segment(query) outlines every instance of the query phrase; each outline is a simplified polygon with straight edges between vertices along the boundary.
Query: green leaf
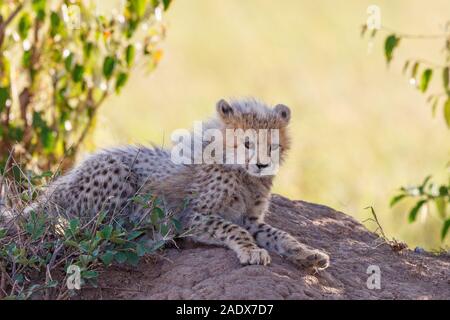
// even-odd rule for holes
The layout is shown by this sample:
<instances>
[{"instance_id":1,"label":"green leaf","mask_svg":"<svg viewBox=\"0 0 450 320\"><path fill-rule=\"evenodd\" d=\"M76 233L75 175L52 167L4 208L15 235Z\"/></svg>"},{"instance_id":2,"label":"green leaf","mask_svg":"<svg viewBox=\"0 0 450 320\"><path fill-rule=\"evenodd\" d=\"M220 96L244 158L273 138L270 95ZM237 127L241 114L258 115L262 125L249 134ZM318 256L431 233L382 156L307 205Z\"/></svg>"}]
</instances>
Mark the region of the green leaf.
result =
<instances>
[{"instance_id":1,"label":"green leaf","mask_svg":"<svg viewBox=\"0 0 450 320\"><path fill-rule=\"evenodd\" d=\"M43 120L40 112L35 111L33 112L32 121L32 125L34 129L39 130L42 128L44 128L47 126L44 120Z\"/></svg>"},{"instance_id":2,"label":"green leaf","mask_svg":"<svg viewBox=\"0 0 450 320\"><path fill-rule=\"evenodd\" d=\"M86 59L90 58L92 52L94 48L94 46L92 42L85 42L83 48L83 52L84 56Z\"/></svg>"},{"instance_id":3,"label":"green leaf","mask_svg":"<svg viewBox=\"0 0 450 320\"><path fill-rule=\"evenodd\" d=\"M159 220L164 218L165 216L165 215L162 209L158 207L154 207L156 208L153 208L151 216L151 223L156 226L158 224Z\"/></svg>"},{"instance_id":4,"label":"green leaf","mask_svg":"<svg viewBox=\"0 0 450 320\"><path fill-rule=\"evenodd\" d=\"M22 60L22 64L24 68L28 68L30 67L31 59L31 50L28 50L23 52Z\"/></svg>"},{"instance_id":5,"label":"green leaf","mask_svg":"<svg viewBox=\"0 0 450 320\"><path fill-rule=\"evenodd\" d=\"M45 230L45 218L43 217L38 217L34 211L33 211L30 216L30 221L26 224L25 228L27 232L31 235L33 240L37 240L38 239L44 234Z\"/></svg>"},{"instance_id":6,"label":"green leaf","mask_svg":"<svg viewBox=\"0 0 450 320\"><path fill-rule=\"evenodd\" d=\"M24 275L22 274L17 274L12 278L19 283L22 283L24 280Z\"/></svg>"},{"instance_id":7,"label":"green leaf","mask_svg":"<svg viewBox=\"0 0 450 320\"><path fill-rule=\"evenodd\" d=\"M75 219L70 220L69 225L70 232L71 232L73 236L77 234L78 233L78 229L80 224L80 222L78 218L73 218Z\"/></svg>"},{"instance_id":8,"label":"green leaf","mask_svg":"<svg viewBox=\"0 0 450 320\"><path fill-rule=\"evenodd\" d=\"M126 51L126 59L127 65L128 67L132 66L133 62L134 62L135 54L135 47L131 44L127 46Z\"/></svg>"},{"instance_id":9,"label":"green leaf","mask_svg":"<svg viewBox=\"0 0 450 320\"><path fill-rule=\"evenodd\" d=\"M129 251L125 252L127 263L131 264L131 265L135 266L137 265L139 261L139 257L136 253L131 251Z\"/></svg>"},{"instance_id":10,"label":"green leaf","mask_svg":"<svg viewBox=\"0 0 450 320\"><path fill-rule=\"evenodd\" d=\"M114 243L115 244L120 244L118 245L126 243L126 241L124 239L117 237L113 235L110 240L110 242Z\"/></svg>"},{"instance_id":11,"label":"green leaf","mask_svg":"<svg viewBox=\"0 0 450 320\"><path fill-rule=\"evenodd\" d=\"M41 129L40 139L44 149L44 153L48 154L52 153L56 144L56 132L47 127L45 127Z\"/></svg>"},{"instance_id":12,"label":"green leaf","mask_svg":"<svg viewBox=\"0 0 450 320\"><path fill-rule=\"evenodd\" d=\"M72 78L74 82L80 82L83 78L84 71L84 67L78 64L76 64L72 72Z\"/></svg>"},{"instance_id":13,"label":"green leaf","mask_svg":"<svg viewBox=\"0 0 450 320\"><path fill-rule=\"evenodd\" d=\"M439 98L437 95L434 99L432 106L432 116L434 117L436 113L437 105L438 107Z\"/></svg>"},{"instance_id":14,"label":"green leaf","mask_svg":"<svg viewBox=\"0 0 450 320\"><path fill-rule=\"evenodd\" d=\"M411 61L407 60L404 65L402 71L403 74L405 74L409 66L410 62Z\"/></svg>"},{"instance_id":15,"label":"green leaf","mask_svg":"<svg viewBox=\"0 0 450 320\"><path fill-rule=\"evenodd\" d=\"M171 0L162 0L164 9L166 11L169 7L171 3Z\"/></svg>"},{"instance_id":16,"label":"green leaf","mask_svg":"<svg viewBox=\"0 0 450 320\"><path fill-rule=\"evenodd\" d=\"M36 14L37 19L41 21L43 21L45 17L46 1L47 0L33 0L32 3L32 7Z\"/></svg>"},{"instance_id":17,"label":"green leaf","mask_svg":"<svg viewBox=\"0 0 450 320\"><path fill-rule=\"evenodd\" d=\"M107 212L103 211L100 213L99 214L96 221L97 225L103 224L102 223L105 218L107 214Z\"/></svg>"},{"instance_id":18,"label":"green leaf","mask_svg":"<svg viewBox=\"0 0 450 320\"><path fill-rule=\"evenodd\" d=\"M123 252L117 252L114 257L117 262L122 264L123 263L127 261L127 257L125 253Z\"/></svg>"},{"instance_id":19,"label":"green leaf","mask_svg":"<svg viewBox=\"0 0 450 320\"><path fill-rule=\"evenodd\" d=\"M447 234L449 229L450 229L450 219L447 219L444 223L441 234L441 240L443 241L445 238Z\"/></svg>"},{"instance_id":20,"label":"green leaf","mask_svg":"<svg viewBox=\"0 0 450 320\"><path fill-rule=\"evenodd\" d=\"M6 105L6 101L8 100L9 96L9 92L8 88L0 87L0 112L1 112L5 109Z\"/></svg>"},{"instance_id":21,"label":"green leaf","mask_svg":"<svg viewBox=\"0 0 450 320\"><path fill-rule=\"evenodd\" d=\"M150 220L152 224L152 225L157 226L159 220L158 215L158 213L153 210L151 216L150 215Z\"/></svg>"},{"instance_id":22,"label":"green leaf","mask_svg":"<svg viewBox=\"0 0 450 320\"><path fill-rule=\"evenodd\" d=\"M177 219L173 218L171 219L174 226L177 232L181 232L182 230L182 225L180 221Z\"/></svg>"},{"instance_id":23,"label":"green leaf","mask_svg":"<svg viewBox=\"0 0 450 320\"><path fill-rule=\"evenodd\" d=\"M441 218L445 219L446 215L446 198L442 196L434 199L436 207L438 212L441 217Z\"/></svg>"},{"instance_id":24,"label":"green leaf","mask_svg":"<svg viewBox=\"0 0 450 320\"><path fill-rule=\"evenodd\" d=\"M417 74L419 66L419 62L416 62L413 66L411 73L411 78L415 78Z\"/></svg>"},{"instance_id":25,"label":"green leaf","mask_svg":"<svg viewBox=\"0 0 450 320\"><path fill-rule=\"evenodd\" d=\"M22 40L26 39L28 35L28 33L31 27L31 19L29 14L28 13L24 13L21 17L18 24L18 32Z\"/></svg>"},{"instance_id":26,"label":"green leaf","mask_svg":"<svg viewBox=\"0 0 450 320\"><path fill-rule=\"evenodd\" d=\"M112 262L114 258L114 252L110 251L108 251L100 257L105 266L109 266Z\"/></svg>"},{"instance_id":27,"label":"green leaf","mask_svg":"<svg viewBox=\"0 0 450 320\"><path fill-rule=\"evenodd\" d=\"M158 241L151 246L149 250L151 252L153 252L159 249L164 246L165 242L166 241L160 240Z\"/></svg>"},{"instance_id":28,"label":"green leaf","mask_svg":"<svg viewBox=\"0 0 450 320\"><path fill-rule=\"evenodd\" d=\"M137 18L142 18L145 13L146 7L146 0L130 0L130 8L132 12L137 13L135 14L139 17Z\"/></svg>"},{"instance_id":29,"label":"green leaf","mask_svg":"<svg viewBox=\"0 0 450 320\"><path fill-rule=\"evenodd\" d=\"M120 93L120 92L122 88L126 83L128 78L128 76L127 74L122 72L117 76L116 83L115 87L116 93Z\"/></svg>"},{"instance_id":30,"label":"green leaf","mask_svg":"<svg viewBox=\"0 0 450 320\"><path fill-rule=\"evenodd\" d=\"M160 232L163 237L166 237L167 236L169 232L169 228L166 224L162 224L160 227Z\"/></svg>"},{"instance_id":31,"label":"green leaf","mask_svg":"<svg viewBox=\"0 0 450 320\"><path fill-rule=\"evenodd\" d=\"M54 28L58 28L61 20L59 16L56 12L52 11L50 17L51 27Z\"/></svg>"},{"instance_id":32,"label":"green leaf","mask_svg":"<svg viewBox=\"0 0 450 320\"><path fill-rule=\"evenodd\" d=\"M419 87L422 92L425 92L427 89L429 85L429 83L431 79L433 71L431 69L427 68L422 74L421 80L420 83L420 87Z\"/></svg>"},{"instance_id":33,"label":"green leaf","mask_svg":"<svg viewBox=\"0 0 450 320\"><path fill-rule=\"evenodd\" d=\"M445 67L443 70L443 85L445 90L447 90L447 89L449 85L449 67Z\"/></svg>"},{"instance_id":34,"label":"green leaf","mask_svg":"<svg viewBox=\"0 0 450 320\"><path fill-rule=\"evenodd\" d=\"M137 254L140 258L141 257L146 254L146 248L141 244L137 244L136 249Z\"/></svg>"},{"instance_id":35,"label":"green leaf","mask_svg":"<svg viewBox=\"0 0 450 320\"><path fill-rule=\"evenodd\" d=\"M79 248L80 248L82 252L87 253L89 252L91 247L91 243L89 241L85 240L79 243Z\"/></svg>"},{"instance_id":36,"label":"green leaf","mask_svg":"<svg viewBox=\"0 0 450 320\"><path fill-rule=\"evenodd\" d=\"M51 171L47 171L43 172L40 176L41 177L51 177L53 176L53 172Z\"/></svg>"},{"instance_id":37,"label":"green leaf","mask_svg":"<svg viewBox=\"0 0 450 320\"><path fill-rule=\"evenodd\" d=\"M142 231L134 231L132 232L128 235L127 240L131 241L137 238L145 232Z\"/></svg>"},{"instance_id":38,"label":"green leaf","mask_svg":"<svg viewBox=\"0 0 450 320\"><path fill-rule=\"evenodd\" d=\"M52 11L50 15L50 34L53 38L57 33L58 35L59 31L61 24L61 19L57 13L53 11Z\"/></svg>"},{"instance_id":39,"label":"green leaf","mask_svg":"<svg viewBox=\"0 0 450 320\"><path fill-rule=\"evenodd\" d=\"M68 240L64 241L64 244L68 246L75 247L73 248L78 248L78 243L75 241L71 240Z\"/></svg>"},{"instance_id":40,"label":"green leaf","mask_svg":"<svg viewBox=\"0 0 450 320\"><path fill-rule=\"evenodd\" d=\"M81 275L82 278L86 279L90 279L97 278L98 276L98 272L91 270L84 270L86 271L82 271L80 275Z\"/></svg>"},{"instance_id":41,"label":"green leaf","mask_svg":"<svg viewBox=\"0 0 450 320\"><path fill-rule=\"evenodd\" d=\"M409 222L411 223L415 221L418 213L420 209L427 201L425 200L421 200L416 203L416 204L412 209L409 214Z\"/></svg>"},{"instance_id":42,"label":"green leaf","mask_svg":"<svg viewBox=\"0 0 450 320\"><path fill-rule=\"evenodd\" d=\"M444 107L443 112L444 110L444 118L446 122L448 128L450 128L450 96L446 101Z\"/></svg>"},{"instance_id":43,"label":"green leaf","mask_svg":"<svg viewBox=\"0 0 450 320\"><path fill-rule=\"evenodd\" d=\"M392 207L401 200L407 196L406 194L401 194L399 195L398 195L392 198L390 202L390 207Z\"/></svg>"},{"instance_id":44,"label":"green leaf","mask_svg":"<svg viewBox=\"0 0 450 320\"><path fill-rule=\"evenodd\" d=\"M126 34L127 38L131 38L139 25L139 23L138 19L130 19L128 22L128 28L126 32Z\"/></svg>"},{"instance_id":45,"label":"green leaf","mask_svg":"<svg viewBox=\"0 0 450 320\"><path fill-rule=\"evenodd\" d=\"M114 57L110 56L109 56L105 58L103 66L103 72L104 76L108 79L110 79L112 75L115 68L116 63L116 59Z\"/></svg>"},{"instance_id":46,"label":"green leaf","mask_svg":"<svg viewBox=\"0 0 450 320\"><path fill-rule=\"evenodd\" d=\"M159 218L162 219L165 217L165 213L164 212L161 208L157 207L156 207L152 210L155 212L157 212Z\"/></svg>"},{"instance_id":47,"label":"green leaf","mask_svg":"<svg viewBox=\"0 0 450 320\"><path fill-rule=\"evenodd\" d=\"M73 57L73 53L71 53L65 58L64 62L65 68L68 72L69 71L72 69Z\"/></svg>"},{"instance_id":48,"label":"green leaf","mask_svg":"<svg viewBox=\"0 0 450 320\"><path fill-rule=\"evenodd\" d=\"M387 63L389 64L393 57L393 53L395 48L399 45L400 41L400 37L399 39L395 34L391 34L393 35L388 36L385 41L385 55Z\"/></svg>"},{"instance_id":49,"label":"green leaf","mask_svg":"<svg viewBox=\"0 0 450 320\"><path fill-rule=\"evenodd\" d=\"M114 228L110 225L108 225L106 226L102 229L100 233L101 233L102 238L107 240L110 239L113 229Z\"/></svg>"}]
</instances>

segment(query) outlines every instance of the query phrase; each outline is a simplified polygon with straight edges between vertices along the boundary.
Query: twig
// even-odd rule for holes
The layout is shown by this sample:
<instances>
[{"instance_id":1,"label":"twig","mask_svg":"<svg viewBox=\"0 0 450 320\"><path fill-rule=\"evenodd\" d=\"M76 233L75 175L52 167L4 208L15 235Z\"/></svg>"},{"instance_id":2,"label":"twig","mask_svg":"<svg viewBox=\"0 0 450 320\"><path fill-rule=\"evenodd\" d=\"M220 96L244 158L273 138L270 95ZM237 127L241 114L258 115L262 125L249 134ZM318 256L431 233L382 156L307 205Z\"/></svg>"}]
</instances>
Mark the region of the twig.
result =
<instances>
[{"instance_id":1,"label":"twig","mask_svg":"<svg viewBox=\"0 0 450 320\"><path fill-rule=\"evenodd\" d=\"M368 206L370 207L366 207L365 209L370 209L371 212L374 219L373 221L378 225L378 229L379 229L381 233L383 238L386 240L388 239L385 234L381 225L379 222L379 221L375 212L375 211L372 206Z\"/></svg>"},{"instance_id":2,"label":"twig","mask_svg":"<svg viewBox=\"0 0 450 320\"><path fill-rule=\"evenodd\" d=\"M390 32L394 32L396 34L401 38L412 39L439 39L448 37L449 35L448 33L438 34L428 34L430 35L424 34L410 34L398 32L394 29L384 25L379 29Z\"/></svg>"},{"instance_id":3,"label":"twig","mask_svg":"<svg viewBox=\"0 0 450 320\"><path fill-rule=\"evenodd\" d=\"M18 6L10 15L5 21L3 24L3 27L6 27L9 23L13 22L12 21L17 15L23 7L24 3L22 3L18 5Z\"/></svg>"},{"instance_id":4,"label":"twig","mask_svg":"<svg viewBox=\"0 0 450 320\"><path fill-rule=\"evenodd\" d=\"M51 270L53 269L56 258L59 252L64 246L64 242L63 242L59 244L59 245L54 251L50 260L46 267L46 283L48 283L53 280L51 274ZM49 301L50 297L51 288L46 288L45 293L45 299Z\"/></svg>"},{"instance_id":5,"label":"twig","mask_svg":"<svg viewBox=\"0 0 450 320\"><path fill-rule=\"evenodd\" d=\"M0 15L0 49L3 43L6 27L8 26L17 15L23 7L23 3L21 3L9 16L5 21L2 21L2 17Z\"/></svg>"},{"instance_id":6,"label":"twig","mask_svg":"<svg viewBox=\"0 0 450 320\"><path fill-rule=\"evenodd\" d=\"M47 267L49 271L52 269L56 259L57 255L59 252L64 246L64 242L62 242L55 250L52 255L51 259Z\"/></svg>"},{"instance_id":7,"label":"twig","mask_svg":"<svg viewBox=\"0 0 450 320\"><path fill-rule=\"evenodd\" d=\"M99 286L97 287L83 287L83 289L89 289L93 290L97 289L114 290L120 291L135 292L142 293L145 291L134 289L125 288L113 287L109 287Z\"/></svg>"},{"instance_id":8,"label":"twig","mask_svg":"<svg viewBox=\"0 0 450 320\"><path fill-rule=\"evenodd\" d=\"M409 61L415 61L422 64L428 65L435 68L439 69L443 69L450 66L450 64L448 65L441 65L437 63L424 59L420 58L416 59L414 58L410 58Z\"/></svg>"},{"instance_id":9,"label":"twig","mask_svg":"<svg viewBox=\"0 0 450 320\"><path fill-rule=\"evenodd\" d=\"M7 295L6 288L6 281L7 273L3 265L4 264L0 264L1 277L0 280L0 299Z\"/></svg>"}]
</instances>

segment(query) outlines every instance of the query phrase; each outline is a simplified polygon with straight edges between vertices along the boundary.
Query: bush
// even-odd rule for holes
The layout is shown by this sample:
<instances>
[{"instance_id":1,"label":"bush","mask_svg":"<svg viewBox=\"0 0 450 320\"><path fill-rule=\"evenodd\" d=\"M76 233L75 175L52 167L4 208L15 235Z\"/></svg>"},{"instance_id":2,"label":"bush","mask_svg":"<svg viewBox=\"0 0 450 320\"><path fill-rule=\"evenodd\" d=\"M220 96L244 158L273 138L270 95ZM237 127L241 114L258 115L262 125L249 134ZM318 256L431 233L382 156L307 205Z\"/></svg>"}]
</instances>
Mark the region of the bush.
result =
<instances>
[{"instance_id":1,"label":"bush","mask_svg":"<svg viewBox=\"0 0 450 320\"><path fill-rule=\"evenodd\" d=\"M174 218L173 212L168 211L161 200L150 194L137 195L129 200L142 206L147 211L140 221L132 221L120 212L114 214L103 212L84 220L77 217L54 216L44 212L32 212L27 218L16 214L30 203L29 190L36 196L40 193L39 187L34 187L29 179L26 186L18 186L16 181L8 180L3 182L8 186L8 197L15 200L12 209L14 218L0 223L0 298L13 299L26 299L33 297L52 299L66 299L76 292L68 284L71 280L71 274L75 269L79 271L81 288L88 285L95 286L100 270L114 263L136 265L146 254L154 254L168 243L173 243L177 237L186 236L188 232L182 234L180 222ZM39 176L32 176L32 181L46 180L50 178Z\"/></svg>"},{"instance_id":2,"label":"bush","mask_svg":"<svg viewBox=\"0 0 450 320\"><path fill-rule=\"evenodd\" d=\"M6 1L0 0L0 170L4 167L10 150L14 149L14 156L29 168L51 170L65 157L64 168L71 165L80 146L94 125L97 112L107 97L122 90L133 68L141 61L151 70L157 65L162 53L158 45L166 32L160 16L169 6L171 0L127 0L122 11L110 17L95 14L95 1L56 1L38 0L24 1L12 0Z\"/></svg>"}]
</instances>

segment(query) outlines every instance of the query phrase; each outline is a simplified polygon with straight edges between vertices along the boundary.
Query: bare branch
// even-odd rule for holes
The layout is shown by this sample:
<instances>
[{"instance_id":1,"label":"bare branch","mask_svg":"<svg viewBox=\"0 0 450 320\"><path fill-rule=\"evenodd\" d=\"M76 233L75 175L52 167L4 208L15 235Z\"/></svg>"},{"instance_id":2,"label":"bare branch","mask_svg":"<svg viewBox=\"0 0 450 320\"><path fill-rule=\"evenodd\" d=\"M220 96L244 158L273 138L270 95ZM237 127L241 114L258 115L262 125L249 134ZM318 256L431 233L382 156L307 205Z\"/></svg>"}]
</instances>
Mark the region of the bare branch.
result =
<instances>
[{"instance_id":1,"label":"bare branch","mask_svg":"<svg viewBox=\"0 0 450 320\"><path fill-rule=\"evenodd\" d=\"M398 37L402 38L411 39L441 39L449 37L450 35L449 33L435 34L411 34L403 33L399 32L392 28L391 28L384 25L382 26L381 27L381 31L382 30L395 33Z\"/></svg>"},{"instance_id":2,"label":"bare branch","mask_svg":"<svg viewBox=\"0 0 450 320\"><path fill-rule=\"evenodd\" d=\"M8 26L17 15L23 7L24 5L24 3L21 3L9 16L5 21L3 24L3 26L5 29L7 25Z\"/></svg>"},{"instance_id":3,"label":"bare branch","mask_svg":"<svg viewBox=\"0 0 450 320\"><path fill-rule=\"evenodd\" d=\"M2 45L4 40L6 28L12 21L17 15L23 7L24 4L22 2L8 17L4 22L2 16L0 16L0 49Z\"/></svg>"}]
</instances>

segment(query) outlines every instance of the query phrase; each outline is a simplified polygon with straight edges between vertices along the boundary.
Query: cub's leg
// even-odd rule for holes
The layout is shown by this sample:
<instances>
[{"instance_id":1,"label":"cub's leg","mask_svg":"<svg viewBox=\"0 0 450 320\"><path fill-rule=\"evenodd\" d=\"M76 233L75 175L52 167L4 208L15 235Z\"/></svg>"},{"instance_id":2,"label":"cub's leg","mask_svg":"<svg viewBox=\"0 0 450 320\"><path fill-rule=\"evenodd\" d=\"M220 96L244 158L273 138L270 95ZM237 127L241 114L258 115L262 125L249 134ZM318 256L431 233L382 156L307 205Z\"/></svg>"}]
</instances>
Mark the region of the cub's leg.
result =
<instances>
[{"instance_id":1,"label":"cub's leg","mask_svg":"<svg viewBox=\"0 0 450 320\"><path fill-rule=\"evenodd\" d=\"M326 269L329 265L329 256L326 254L318 250L309 248L309 247L299 242L292 236L286 232L273 227L266 223L253 220L247 218L244 222L245 227L255 239L259 245L267 249L278 253L294 263L303 267L309 268Z\"/></svg>"},{"instance_id":2,"label":"cub's leg","mask_svg":"<svg viewBox=\"0 0 450 320\"><path fill-rule=\"evenodd\" d=\"M241 227L216 215L211 215L199 213L194 213L189 227L192 228L194 240L199 242L226 246L235 252L241 264L251 264L266 265L270 263L270 256L265 249L258 247L254 239L248 231Z\"/></svg>"}]
</instances>

